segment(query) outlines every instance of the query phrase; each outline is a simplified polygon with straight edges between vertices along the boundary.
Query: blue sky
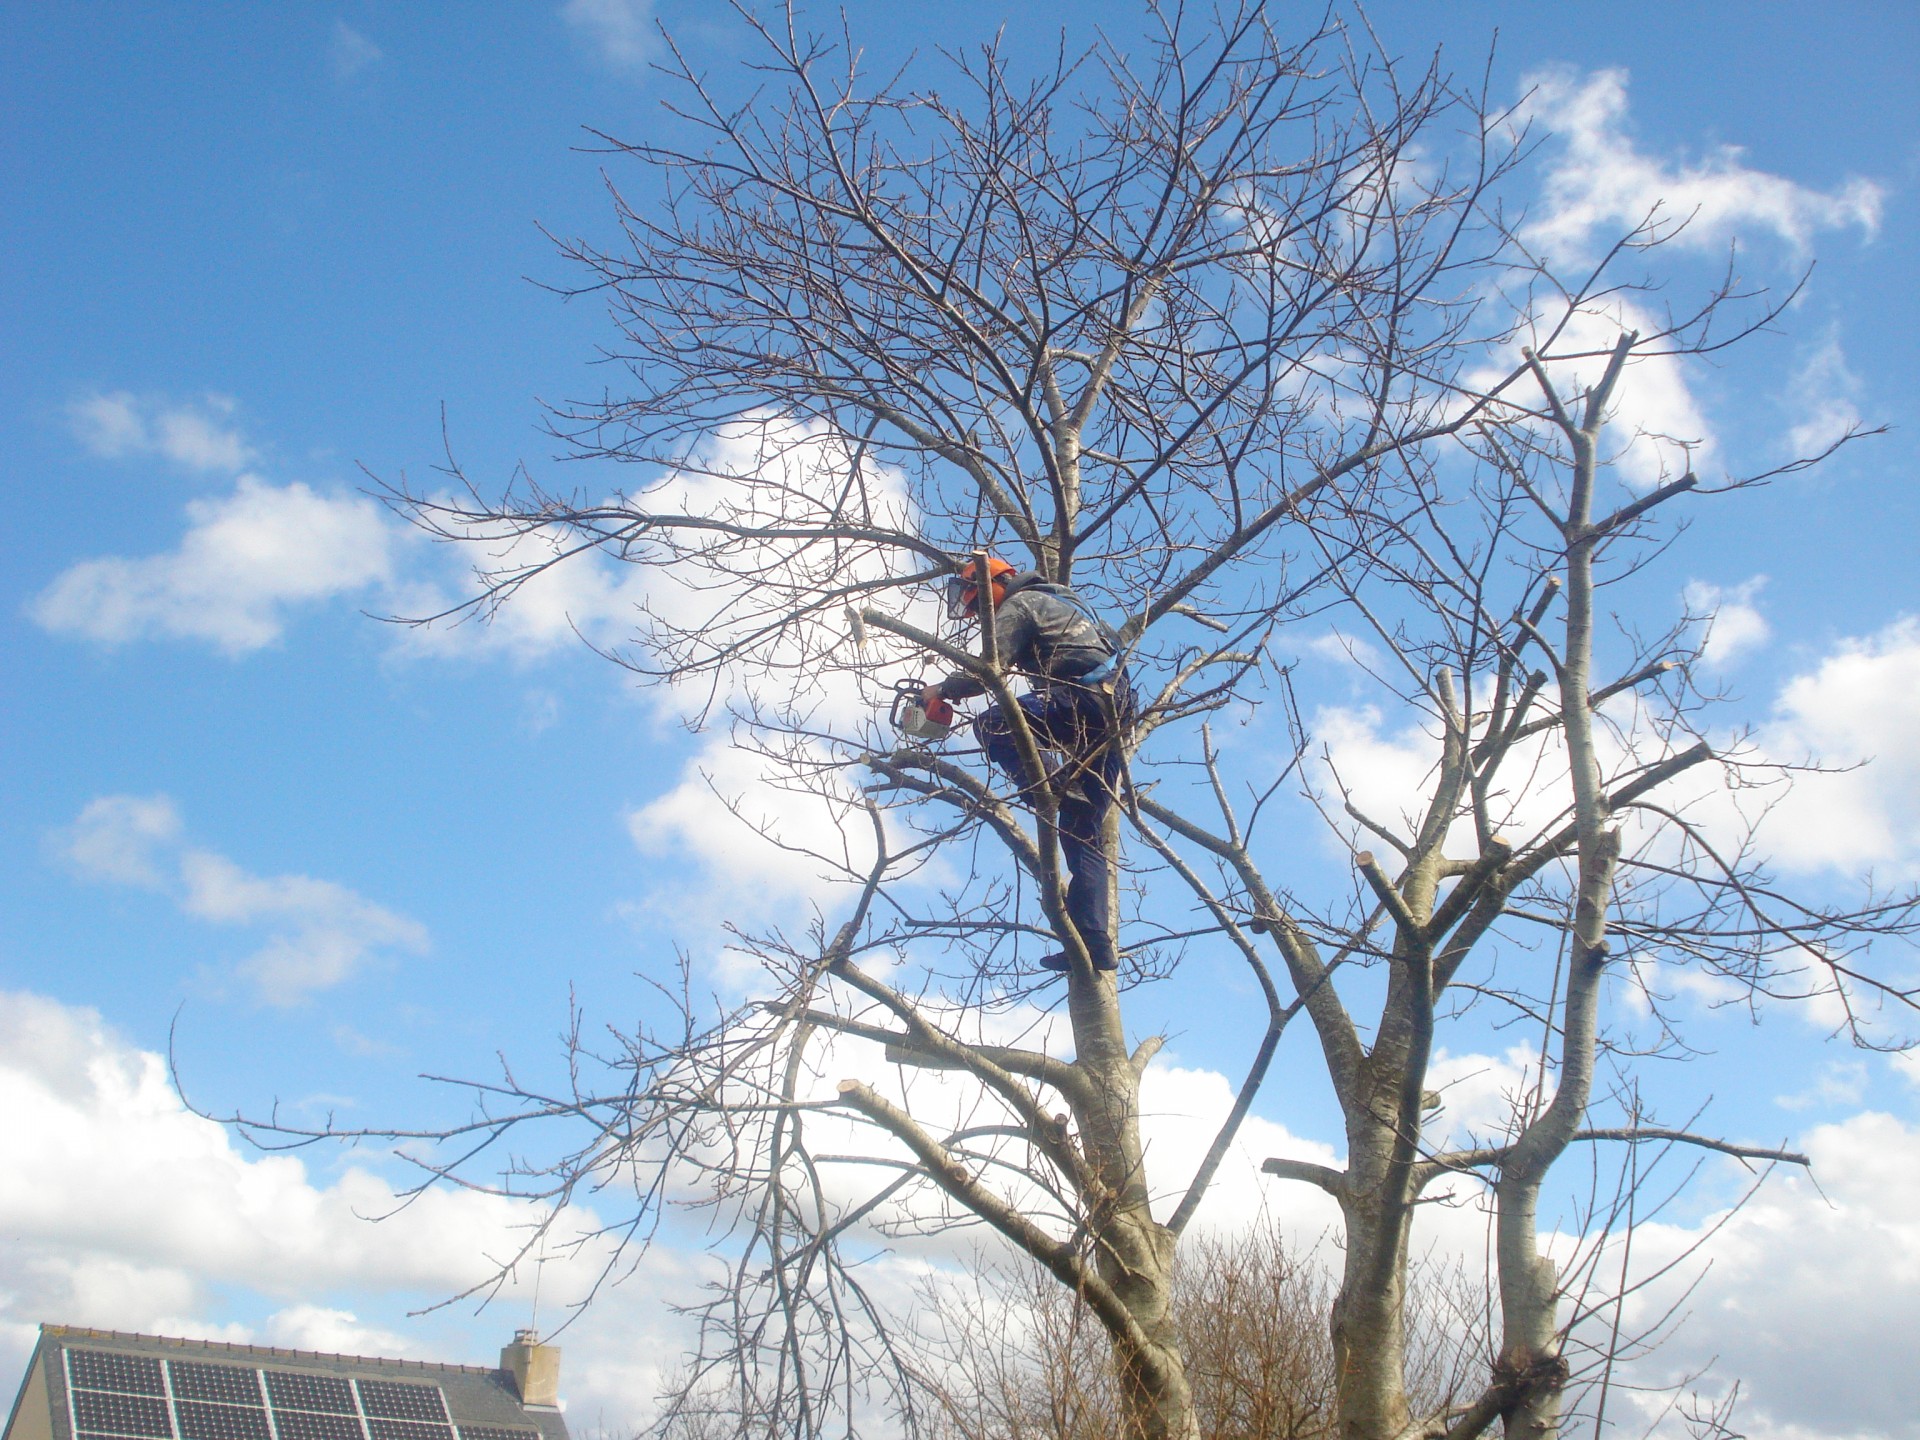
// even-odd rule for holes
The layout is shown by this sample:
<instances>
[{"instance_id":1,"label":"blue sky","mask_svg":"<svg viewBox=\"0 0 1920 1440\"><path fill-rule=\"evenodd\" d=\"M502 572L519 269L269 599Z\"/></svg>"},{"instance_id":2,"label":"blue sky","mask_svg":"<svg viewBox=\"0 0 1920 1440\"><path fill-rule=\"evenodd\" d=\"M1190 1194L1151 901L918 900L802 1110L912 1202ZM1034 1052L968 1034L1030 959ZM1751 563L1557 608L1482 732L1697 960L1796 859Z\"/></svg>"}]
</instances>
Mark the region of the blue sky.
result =
<instances>
[{"instance_id":1,"label":"blue sky","mask_svg":"<svg viewBox=\"0 0 1920 1440\"><path fill-rule=\"evenodd\" d=\"M362 1155L261 1160L176 1109L152 1058L173 1040L189 1093L206 1105L373 1119L457 1114L458 1102L411 1077L479 1071L499 1051L534 1074L555 1063L571 995L594 1020L616 1024L646 1004L633 972L659 972L679 945L710 963L722 915L804 907L806 889L745 858L746 896L710 863L729 849L688 771L710 747L569 633L618 634L621 594L586 581L492 630L418 635L370 619L459 587L459 560L401 531L358 492L365 475L431 477L443 432L474 475L553 466L539 402L598 392L608 323L594 301L550 294L571 277L542 231L609 238L612 219L582 125L639 138L672 131L646 64L657 16L704 67L733 75L741 32L708 4L575 0L565 5L4 6L0 469L12 521L0 537L0 1077L32 1137L0 1195L0 1357L19 1359L40 1319L481 1359L527 1316L528 1295L411 1320L406 1312L460 1287L464 1254L496 1243L513 1216L458 1204L364 1237L351 1212L379 1207L378 1162ZM1920 874L1920 771L1903 751L1920 725L1913 463L1920 253L1920 15L1883 4L1517 6L1377 4L1369 14L1391 48L1480 66L1498 26L1492 93L1544 75L1571 140L1541 170L1707 206L1773 285L1818 257L1810 287L1772 335L1722 365L1687 373L1687 396L1731 463L1771 463L1791 441L1856 416L1897 430L1715 515L1658 573L1672 603L1716 604L1729 712L1785 745L1873 763L1814 799L1783 846L1810 886L1834 886L1869 864L1895 880ZM1862 1305L1758 1279L1776 1260L1758 1239L1718 1266L1723 1303L1759 1316L1744 1347L1707 1328L1694 1347L1758 1375L1756 1434L1847 1434L1913 1422L1896 1397L1824 1397L1785 1362L1792 1314L1825 1303L1884 1345L1912 1332L1920 1235L1846 1182L1865 1156L1904 1185L1920 1178L1915 1068L1826 1046L1816 1024L1710 1019L1713 1061L1666 1079L1676 1108L1713 1095L1723 1128L1814 1143L1848 1224L1786 1185L1753 1222L1796 1237L1831 1277L1896 1247L1908 1280ZM575 1403L615 1423L644 1413L652 1375L633 1338L666 1334L654 1297L684 1287L698 1262L668 1254L570 1332ZM1016 45L1082 44L1107 7L846 6L852 29L882 58L978 40L1004 21ZM1209 1093L1223 1006L1198 983L1167 997L1181 1095ZM1300 1063L1261 1106L1262 1122L1310 1147L1338 1139ZM1301 637L1323 704L1363 704L1347 677ZM128 1204L155 1175L181 1200L159 1219Z\"/></svg>"}]
</instances>

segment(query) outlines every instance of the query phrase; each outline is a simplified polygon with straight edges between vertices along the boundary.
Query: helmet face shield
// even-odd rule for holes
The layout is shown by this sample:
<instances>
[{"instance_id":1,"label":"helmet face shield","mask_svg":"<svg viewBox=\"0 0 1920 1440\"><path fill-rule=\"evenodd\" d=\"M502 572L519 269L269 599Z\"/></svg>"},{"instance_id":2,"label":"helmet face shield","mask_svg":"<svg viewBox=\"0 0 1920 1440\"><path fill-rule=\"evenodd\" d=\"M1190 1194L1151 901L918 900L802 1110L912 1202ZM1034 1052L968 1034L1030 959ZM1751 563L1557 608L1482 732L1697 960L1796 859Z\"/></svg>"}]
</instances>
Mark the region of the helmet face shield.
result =
<instances>
[{"instance_id":1,"label":"helmet face shield","mask_svg":"<svg viewBox=\"0 0 1920 1440\"><path fill-rule=\"evenodd\" d=\"M950 619L964 619L972 615L977 607L978 587L969 577L954 574L945 581L945 593L946 613Z\"/></svg>"},{"instance_id":2,"label":"helmet face shield","mask_svg":"<svg viewBox=\"0 0 1920 1440\"><path fill-rule=\"evenodd\" d=\"M982 565L978 558L961 564L945 583L946 610L949 617L956 619L972 618L979 613L981 575ZM1016 571L1014 566L996 556L986 556L984 568L986 580L995 587L993 603L997 606Z\"/></svg>"}]
</instances>

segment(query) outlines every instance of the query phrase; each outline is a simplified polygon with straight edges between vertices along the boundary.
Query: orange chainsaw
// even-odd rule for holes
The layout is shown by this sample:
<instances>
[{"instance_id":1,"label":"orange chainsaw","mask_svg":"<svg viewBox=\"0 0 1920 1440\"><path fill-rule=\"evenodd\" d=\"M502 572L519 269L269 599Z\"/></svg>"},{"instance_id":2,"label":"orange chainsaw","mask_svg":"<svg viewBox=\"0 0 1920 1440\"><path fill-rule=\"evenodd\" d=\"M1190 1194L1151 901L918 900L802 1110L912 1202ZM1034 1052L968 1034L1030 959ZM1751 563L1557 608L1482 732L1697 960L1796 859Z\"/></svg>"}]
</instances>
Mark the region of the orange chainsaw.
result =
<instances>
[{"instance_id":1,"label":"orange chainsaw","mask_svg":"<svg viewBox=\"0 0 1920 1440\"><path fill-rule=\"evenodd\" d=\"M919 679L903 679L895 683L890 718L893 725L899 732L913 739L925 741L939 741L950 737L955 725L955 713L952 705L940 696L927 697L927 682Z\"/></svg>"}]
</instances>

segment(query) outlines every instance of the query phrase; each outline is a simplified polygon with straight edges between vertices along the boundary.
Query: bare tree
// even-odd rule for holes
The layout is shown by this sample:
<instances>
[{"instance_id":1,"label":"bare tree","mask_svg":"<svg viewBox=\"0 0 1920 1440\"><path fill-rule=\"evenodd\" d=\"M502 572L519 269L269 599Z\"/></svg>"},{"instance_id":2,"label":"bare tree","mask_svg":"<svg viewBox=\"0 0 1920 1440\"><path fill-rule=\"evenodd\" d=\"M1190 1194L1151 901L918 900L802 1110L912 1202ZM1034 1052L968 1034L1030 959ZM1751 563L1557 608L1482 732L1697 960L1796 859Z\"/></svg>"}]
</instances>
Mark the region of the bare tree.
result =
<instances>
[{"instance_id":1,"label":"bare tree","mask_svg":"<svg viewBox=\"0 0 1920 1440\"><path fill-rule=\"evenodd\" d=\"M1911 895L1829 910L1782 894L1703 776L1753 778L1749 757L1711 737L1690 681L1685 630L1645 641L1605 628L1607 586L1631 585L1669 510L1753 480L1623 482L1616 400L1637 372L1734 342L1779 312L1730 276L1688 312L1654 311L1652 265L1679 222L1653 214L1586 274L1560 275L1528 250L1499 197L1531 143L1523 128L1435 65L1407 68L1338 22L1289 42L1253 2L1208 20L1156 7L1147 42L1062 59L1035 80L994 46L949 60L938 90L865 77L854 48L748 15L760 90L735 103L671 51L686 148L604 139L612 160L649 176L644 202L610 184L621 242L565 244L617 321L619 390L554 412L576 453L630 463L643 479L613 495L517 485L393 490L394 503L433 534L480 550L480 610L589 553L646 567L636 636L614 658L730 722L767 783L815 806L811 829L742 817L843 885L807 933L735 934L761 978L749 1001L718 1013L685 986L677 1025L574 1040L571 1090L544 1096L512 1079L474 1087L486 1109L424 1162L434 1179L490 1184L476 1167L528 1126L584 1125L579 1144L503 1183L553 1202L630 1186L616 1237L643 1245L676 1202L710 1207L739 1243L687 1395L727 1393L735 1430L814 1436L884 1413L891 1429L923 1420L911 1356L860 1262L900 1234L981 1223L1049 1273L1110 1348L1123 1434L1196 1437L1193 1341L1176 1323L1175 1255L1297 1015L1305 1014L1345 1123L1344 1169L1274 1158L1271 1173L1325 1189L1344 1217L1343 1261L1328 1319L1340 1436L1554 1434L1568 1379L1566 1277L1542 1252L1537 1211L1554 1164L1576 1146L1688 1142L1751 1158L1799 1159L1654 1123L1591 1119L1633 1058L1605 1036L1607 986L1649 957L1711 970L1761 995L1872 992L1867 943L1912 932ZM936 619L926 586L989 547L1079 590L1117 622L1139 696L1127 792L1105 839L1126 880L1122 973L1099 973L1065 909L1057 782L1008 790L967 749L902 743L873 720L894 674L934 665L967 673L1016 718L1008 668ZM1194 1174L1157 1174L1141 1144L1140 1080L1161 1041L1128 1029L1128 999L1202 947L1238 957L1267 1005L1232 1105ZM1410 1398L1406 1300L1410 1233L1433 1183L1481 1181L1496 1213L1500 1339L1492 1367L1471 1393ZM1376 681L1433 737L1433 766L1393 813L1370 813L1290 700L1284 627L1313 612L1368 640ZM1443 1152L1424 1139L1435 1036L1469 1007L1503 1007L1541 1034L1540 1074L1503 1137ZM1265 703L1296 736L1279 759L1222 755L1207 717ZM1030 1019L1048 996L1034 953L1068 953L1063 1036ZM1325 887L1298 836L1313 824L1352 854L1351 882ZM1031 774L1045 773L1035 736L1015 721Z\"/></svg>"}]
</instances>

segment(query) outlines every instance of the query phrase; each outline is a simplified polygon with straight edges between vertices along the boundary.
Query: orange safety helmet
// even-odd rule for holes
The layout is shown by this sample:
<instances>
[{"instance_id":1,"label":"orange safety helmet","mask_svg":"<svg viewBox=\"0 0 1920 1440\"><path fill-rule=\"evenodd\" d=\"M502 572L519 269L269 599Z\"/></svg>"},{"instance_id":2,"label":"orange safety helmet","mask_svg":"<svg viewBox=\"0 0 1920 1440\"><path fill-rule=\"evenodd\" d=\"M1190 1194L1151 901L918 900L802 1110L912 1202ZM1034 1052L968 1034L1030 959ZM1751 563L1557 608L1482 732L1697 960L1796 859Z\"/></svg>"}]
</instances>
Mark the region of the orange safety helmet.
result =
<instances>
[{"instance_id":1,"label":"orange safety helmet","mask_svg":"<svg viewBox=\"0 0 1920 1440\"><path fill-rule=\"evenodd\" d=\"M950 618L970 618L978 613L979 589L978 559L970 559L960 565L947 582L946 592L947 612ZM1007 588L1007 581L1015 572L1015 566L996 556L988 555L985 559L986 572L993 587L993 602L996 608L1003 602Z\"/></svg>"}]
</instances>

